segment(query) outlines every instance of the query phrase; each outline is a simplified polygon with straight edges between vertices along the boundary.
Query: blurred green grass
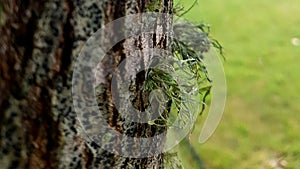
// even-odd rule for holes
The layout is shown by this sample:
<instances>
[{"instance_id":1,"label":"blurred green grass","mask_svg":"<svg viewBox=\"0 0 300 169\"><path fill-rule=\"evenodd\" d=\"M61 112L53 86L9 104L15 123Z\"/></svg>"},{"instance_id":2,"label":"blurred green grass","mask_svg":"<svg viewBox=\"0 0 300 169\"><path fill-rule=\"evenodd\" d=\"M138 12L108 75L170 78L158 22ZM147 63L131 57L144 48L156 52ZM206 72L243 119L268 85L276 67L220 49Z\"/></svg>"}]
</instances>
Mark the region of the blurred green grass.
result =
<instances>
[{"instance_id":1,"label":"blurred green grass","mask_svg":"<svg viewBox=\"0 0 300 169\"><path fill-rule=\"evenodd\" d=\"M221 123L212 137L205 144L199 144L197 141L205 116L200 117L190 140L192 144L204 162L207 168L212 169L265 169L272 168L271 161L286 161L286 166L282 168L296 169L300 168L300 76L300 47L291 43L292 38L300 38L300 0L254 0L250 1L232 0L223 1L215 0L199 0L197 5L183 17L195 23L209 23L212 28L211 35L222 43L225 49L226 62L224 62L228 91L225 111ZM199 168L198 164L193 159L187 147L182 143L179 147L181 157L186 169L193 168ZM192 4L194 0L181 0L180 2L186 9Z\"/></svg>"}]
</instances>

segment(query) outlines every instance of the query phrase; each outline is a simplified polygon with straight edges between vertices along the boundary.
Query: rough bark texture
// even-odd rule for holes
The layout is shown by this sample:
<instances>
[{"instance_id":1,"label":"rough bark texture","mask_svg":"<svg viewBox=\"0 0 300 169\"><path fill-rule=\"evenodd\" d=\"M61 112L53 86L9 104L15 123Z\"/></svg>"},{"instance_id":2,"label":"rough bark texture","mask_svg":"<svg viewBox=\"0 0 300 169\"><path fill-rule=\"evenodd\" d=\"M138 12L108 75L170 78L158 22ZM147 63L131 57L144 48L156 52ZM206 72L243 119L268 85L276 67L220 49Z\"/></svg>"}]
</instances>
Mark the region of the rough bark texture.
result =
<instances>
[{"instance_id":1,"label":"rough bark texture","mask_svg":"<svg viewBox=\"0 0 300 169\"><path fill-rule=\"evenodd\" d=\"M71 84L72 80L72 72L75 60L84 44L90 35L106 23L125 15L146 11L147 6L152 1L130 0L119 1L113 0L37 0L3 0L1 4L4 16L1 20L0 58L1 56L0 70L0 166L4 169L26 168L31 169L54 168L85 168L89 169L100 168L164 168L163 154L152 157L139 159L126 158L113 154L102 149L95 144L82 139L72 102ZM168 46L166 37L155 37L156 35L145 36L135 41L129 39L115 47L111 52L115 53L117 57L111 58L107 61L107 66L114 69L121 61L130 55L130 47L135 46L140 49L156 47L164 49ZM110 125L121 132L128 132L135 136L151 136L163 129L147 125L134 124L133 129L125 125L121 126L122 121L109 102L109 91L105 91L99 100L107 110L107 119ZM157 12L172 13L172 0L157 0L158 4ZM137 78L135 85L136 94L135 98L137 106L142 109L145 100L141 94L137 91L141 85L143 79Z\"/></svg>"}]
</instances>

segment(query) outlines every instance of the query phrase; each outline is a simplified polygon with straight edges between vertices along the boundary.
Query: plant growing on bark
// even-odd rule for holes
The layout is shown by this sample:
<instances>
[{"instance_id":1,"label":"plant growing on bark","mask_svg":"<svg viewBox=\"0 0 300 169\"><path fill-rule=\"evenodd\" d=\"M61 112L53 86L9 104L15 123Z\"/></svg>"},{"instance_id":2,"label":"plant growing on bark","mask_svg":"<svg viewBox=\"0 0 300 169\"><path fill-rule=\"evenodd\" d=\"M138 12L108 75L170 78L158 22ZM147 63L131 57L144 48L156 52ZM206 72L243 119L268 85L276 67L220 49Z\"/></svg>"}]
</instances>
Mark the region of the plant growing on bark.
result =
<instances>
[{"instance_id":1,"label":"plant growing on bark","mask_svg":"<svg viewBox=\"0 0 300 169\"><path fill-rule=\"evenodd\" d=\"M84 140L81 136L81 131L73 105L72 94L72 78L74 65L79 53L87 39L96 31L107 23L126 15L147 11L146 6L153 1L141 1L136 0L116 1L80 0L44 0L40 1L6 0L1 3L0 35L2 39L0 43L0 54L2 61L0 65L0 120L0 163L2 168L28 168L32 169L45 168L130 168L134 167L141 168L164 168L164 154L139 159L120 156L105 150L93 142ZM98 98L99 104L105 111L108 123L114 128L138 137L144 136L148 137L159 132L163 127L146 124L124 124L115 111L109 98L112 92L104 90ZM138 39L134 41L121 42L110 51L114 54L120 54L115 57L108 57L105 63L107 70L115 69L122 59L130 59L129 51L155 40L153 35L151 38ZM188 67L191 71L204 70L200 61L192 51L197 51L198 47L193 48L188 44L179 41L174 43L174 53L178 62ZM165 88L170 93L166 93L174 102L175 106L171 107L176 112L183 107L175 105L181 100L176 100L176 94L178 90L175 83L170 76L159 72L153 69L148 75L148 90L152 90L150 76L154 79L153 84L167 84ZM156 0L151 10L163 13L173 13L173 0ZM151 47L167 48L165 37L160 37L162 44L155 44ZM137 89L143 85L138 80L135 84ZM136 94L138 102L142 102L143 98ZM118 34L117 29L112 29L112 34ZM108 75L105 80L110 80Z\"/></svg>"}]
</instances>

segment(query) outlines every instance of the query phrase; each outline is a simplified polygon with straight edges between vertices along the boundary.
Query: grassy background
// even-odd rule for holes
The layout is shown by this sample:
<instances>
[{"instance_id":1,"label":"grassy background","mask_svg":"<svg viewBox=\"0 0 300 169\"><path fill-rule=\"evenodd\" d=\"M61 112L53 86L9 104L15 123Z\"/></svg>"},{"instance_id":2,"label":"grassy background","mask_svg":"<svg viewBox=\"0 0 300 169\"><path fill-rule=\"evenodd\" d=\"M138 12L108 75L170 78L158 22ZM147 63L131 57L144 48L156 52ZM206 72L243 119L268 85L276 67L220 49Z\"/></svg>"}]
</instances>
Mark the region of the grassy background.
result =
<instances>
[{"instance_id":1,"label":"grassy background","mask_svg":"<svg viewBox=\"0 0 300 169\"><path fill-rule=\"evenodd\" d=\"M212 137L203 145L197 142L204 117L200 117L190 140L205 164L206 168L213 169L265 169L272 168L274 162L286 164L285 168L300 169L300 65L300 46L291 43L292 38L300 38L300 0L253 0L249 1L233 0L222 1L218 0L199 0L199 4L184 16L194 23L208 22L212 27L211 35L222 43L225 49L225 56L227 60L224 65L227 81L228 92L226 106L223 118L218 128ZM180 146L180 154L186 169L200 167L192 157L186 145L183 142ZM192 4L194 0L181 0L180 2L186 9Z\"/></svg>"}]
</instances>

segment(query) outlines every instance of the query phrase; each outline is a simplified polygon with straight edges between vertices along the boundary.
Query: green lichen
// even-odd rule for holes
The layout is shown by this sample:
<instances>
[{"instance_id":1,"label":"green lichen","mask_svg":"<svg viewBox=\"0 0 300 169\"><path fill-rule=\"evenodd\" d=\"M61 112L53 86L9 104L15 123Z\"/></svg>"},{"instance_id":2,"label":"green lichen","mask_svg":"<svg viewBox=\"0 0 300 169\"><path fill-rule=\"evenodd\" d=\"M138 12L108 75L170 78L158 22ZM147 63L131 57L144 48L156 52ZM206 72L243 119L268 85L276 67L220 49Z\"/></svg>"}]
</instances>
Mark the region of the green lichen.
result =
<instances>
[{"instance_id":1,"label":"green lichen","mask_svg":"<svg viewBox=\"0 0 300 169\"><path fill-rule=\"evenodd\" d=\"M162 1L157 0L153 0L153 1L149 3L146 7L146 11L149 12L155 12L160 11L158 10L162 7L161 2Z\"/></svg>"}]
</instances>

